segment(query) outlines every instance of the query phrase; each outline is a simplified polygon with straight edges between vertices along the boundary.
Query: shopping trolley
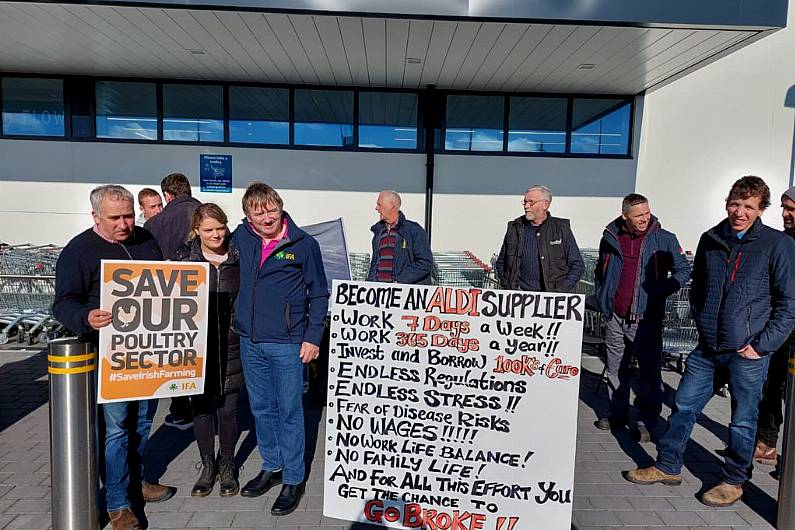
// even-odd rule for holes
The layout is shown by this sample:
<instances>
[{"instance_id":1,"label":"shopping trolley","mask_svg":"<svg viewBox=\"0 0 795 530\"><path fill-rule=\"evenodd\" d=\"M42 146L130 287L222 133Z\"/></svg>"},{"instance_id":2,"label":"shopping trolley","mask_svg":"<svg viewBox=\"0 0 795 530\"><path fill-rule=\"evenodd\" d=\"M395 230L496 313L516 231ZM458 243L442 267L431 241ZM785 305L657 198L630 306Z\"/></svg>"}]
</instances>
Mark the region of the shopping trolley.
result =
<instances>
[{"instance_id":1,"label":"shopping trolley","mask_svg":"<svg viewBox=\"0 0 795 530\"><path fill-rule=\"evenodd\" d=\"M53 300L55 281L55 267L61 248L53 245L43 245L37 246L29 244L17 245L0 244L0 344L7 344L14 335L19 342L35 343L44 342L52 335L56 335L64 329L52 316L50 310Z\"/></svg>"},{"instance_id":2,"label":"shopping trolley","mask_svg":"<svg viewBox=\"0 0 795 530\"><path fill-rule=\"evenodd\" d=\"M485 287L486 279L492 271L491 267L484 263L471 252L466 251L438 252L434 254L435 268L433 276L436 284L451 287L476 287L481 288Z\"/></svg>"}]
</instances>

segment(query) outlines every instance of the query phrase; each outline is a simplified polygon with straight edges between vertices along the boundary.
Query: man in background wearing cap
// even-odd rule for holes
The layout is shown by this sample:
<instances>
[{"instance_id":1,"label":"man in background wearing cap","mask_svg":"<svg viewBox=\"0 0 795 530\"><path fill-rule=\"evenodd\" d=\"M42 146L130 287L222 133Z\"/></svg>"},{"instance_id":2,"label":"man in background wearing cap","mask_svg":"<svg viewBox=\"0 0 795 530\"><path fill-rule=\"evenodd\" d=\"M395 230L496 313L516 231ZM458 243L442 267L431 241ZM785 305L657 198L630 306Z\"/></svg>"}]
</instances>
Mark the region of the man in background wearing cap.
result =
<instances>
[{"instance_id":1,"label":"man in background wearing cap","mask_svg":"<svg viewBox=\"0 0 795 530\"><path fill-rule=\"evenodd\" d=\"M762 398L759 405L759 414L757 428L757 440L754 455L754 461L770 465L777 465L777 446L779 431L783 422L782 400L786 383L788 361L791 352L795 346L795 333L792 333L784 345L771 356L769 371ZM785 233L795 238L795 187L791 187L781 197L782 216Z\"/></svg>"}]
</instances>

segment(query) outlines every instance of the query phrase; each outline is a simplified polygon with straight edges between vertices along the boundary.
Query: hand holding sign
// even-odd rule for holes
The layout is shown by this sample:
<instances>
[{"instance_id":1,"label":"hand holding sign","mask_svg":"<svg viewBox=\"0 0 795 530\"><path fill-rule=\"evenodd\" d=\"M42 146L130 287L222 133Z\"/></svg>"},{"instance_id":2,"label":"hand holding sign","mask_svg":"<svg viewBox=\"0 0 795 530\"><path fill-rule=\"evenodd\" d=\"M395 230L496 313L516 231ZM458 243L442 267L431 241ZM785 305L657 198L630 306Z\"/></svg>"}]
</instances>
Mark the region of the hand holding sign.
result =
<instances>
[{"instance_id":1,"label":"hand holding sign","mask_svg":"<svg viewBox=\"0 0 795 530\"><path fill-rule=\"evenodd\" d=\"M111 310L94 310L89 315L89 324L100 331L98 403L190 395L203 392L204 386L204 369L207 355L206 346L208 307L208 264L187 262L145 262L102 260L101 306Z\"/></svg>"},{"instance_id":2,"label":"hand holding sign","mask_svg":"<svg viewBox=\"0 0 795 530\"><path fill-rule=\"evenodd\" d=\"M87 319L89 324L93 329L98 330L109 325L112 321L112 315L110 312L99 309L94 309L89 312Z\"/></svg>"}]
</instances>

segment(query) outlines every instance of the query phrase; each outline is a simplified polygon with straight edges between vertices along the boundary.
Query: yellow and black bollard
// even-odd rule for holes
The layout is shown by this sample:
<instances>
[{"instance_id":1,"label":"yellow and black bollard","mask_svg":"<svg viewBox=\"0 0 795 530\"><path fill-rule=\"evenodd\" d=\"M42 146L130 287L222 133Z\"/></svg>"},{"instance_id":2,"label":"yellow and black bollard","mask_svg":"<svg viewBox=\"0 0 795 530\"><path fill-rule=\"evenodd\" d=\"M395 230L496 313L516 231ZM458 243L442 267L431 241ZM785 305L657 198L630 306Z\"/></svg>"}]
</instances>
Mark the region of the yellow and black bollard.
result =
<instances>
[{"instance_id":1,"label":"yellow and black bollard","mask_svg":"<svg viewBox=\"0 0 795 530\"><path fill-rule=\"evenodd\" d=\"M57 530L99 530L97 502L98 481L97 470L96 405L96 369L97 355L92 345L71 337L50 341L48 355L50 422L50 437L52 496L52 529Z\"/></svg>"}]
</instances>

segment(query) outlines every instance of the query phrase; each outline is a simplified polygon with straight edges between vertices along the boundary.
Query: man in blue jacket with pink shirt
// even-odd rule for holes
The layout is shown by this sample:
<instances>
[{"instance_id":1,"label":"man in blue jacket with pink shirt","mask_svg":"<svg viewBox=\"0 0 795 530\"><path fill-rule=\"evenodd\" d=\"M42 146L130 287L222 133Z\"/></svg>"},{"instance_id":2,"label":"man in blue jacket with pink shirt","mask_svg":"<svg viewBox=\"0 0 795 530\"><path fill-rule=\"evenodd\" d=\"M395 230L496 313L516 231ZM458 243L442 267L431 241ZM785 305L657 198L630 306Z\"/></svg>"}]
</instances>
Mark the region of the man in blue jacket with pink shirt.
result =
<instances>
[{"instance_id":1,"label":"man in blue jacket with pink shirt","mask_svg":"<svg viewBox=\"0 0 795 530\"><path fill-rule=\"evenodd\" d=\"M304 459L305 439L302 398L303 388L303 364L318 358L328 306L328 289L319 245L316 240L300 229L283 209L283 201L277 192L266 184L255 182L248 186L242 201L245 218L233 233L233 240L240 253L240 290L236 302L235 325L241 339L241 358L252 411L254 416L259 450L263 460L262 471L242 488L241 496L258 497L275 485L284 484L270 512L275 516L287 515L296 509L304 493L305 469Z\"/></svg>"}]
</instances>

